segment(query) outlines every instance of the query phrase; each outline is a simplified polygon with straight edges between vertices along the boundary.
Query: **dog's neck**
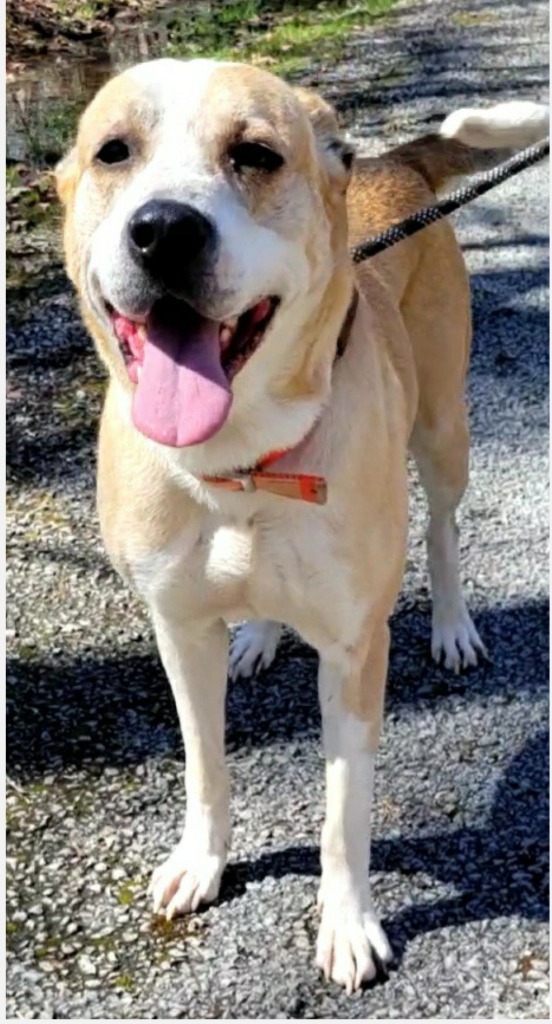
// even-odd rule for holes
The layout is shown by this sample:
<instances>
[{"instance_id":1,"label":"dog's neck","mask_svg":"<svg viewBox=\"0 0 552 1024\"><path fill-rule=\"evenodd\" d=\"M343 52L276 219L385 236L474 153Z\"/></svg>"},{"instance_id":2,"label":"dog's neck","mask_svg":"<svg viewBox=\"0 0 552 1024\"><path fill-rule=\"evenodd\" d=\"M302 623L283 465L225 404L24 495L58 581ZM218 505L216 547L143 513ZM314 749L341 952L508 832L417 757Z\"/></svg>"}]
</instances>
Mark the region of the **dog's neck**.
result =
<instances>
[{"instance_id":1,"label":"dog's neck","mask_svg":"<svg viewBox=\"0 0 552 1024\"><path fill-rule=\"evenodd\" d=\"M347 347L352 327L358 307L359 295L358 287L354 284L353 292L340 332L337 339L334 362L341 358L344 354Z\"/></svg>"},{"instance_id":2,"label":"dog's neck","mask_svg":"<svg viewBox=\"0 0 552 1024\"><path fill-rule=\"evenodd\" d=\"M324 504L327 499L327 488L325 478L318 475L299 473L280 473L271 469L283 456L290 453L294 448L285 448L269 452L260 458L253 467L226 475L203 475L202 479L210 485L232 491L245 492L261 491L317 504ZM358 306L359 294L356 284L336 342L334 358L334 364L344 355L349 339ZM306 438L301 438L300 445Z\"/></svg>"}]
</instances>

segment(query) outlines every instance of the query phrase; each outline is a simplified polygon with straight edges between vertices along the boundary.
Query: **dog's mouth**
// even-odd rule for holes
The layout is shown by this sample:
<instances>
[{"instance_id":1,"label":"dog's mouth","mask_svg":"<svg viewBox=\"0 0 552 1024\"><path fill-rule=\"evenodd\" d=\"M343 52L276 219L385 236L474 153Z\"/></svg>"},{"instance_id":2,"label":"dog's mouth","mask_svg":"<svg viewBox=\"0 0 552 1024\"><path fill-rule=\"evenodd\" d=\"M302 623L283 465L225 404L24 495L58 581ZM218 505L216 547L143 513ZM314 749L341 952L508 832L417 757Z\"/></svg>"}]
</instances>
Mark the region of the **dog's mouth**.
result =
<instances>
[{"instance_id":1,"label":"dog's mouth","mask_svg":"<svg viewBox=\"0 0 552 1024\"><path fill-rule=\"evenodd\" d=\"M132 409L133 423L143 434L162 444L179 447L201 443L214 435L226 421L232 402L231 382L259 347L279 304L278 297L265 297L237 317L230 320L217 321L206 318L185 302L168 295L154 303L148 316L139 320L124 316L111 307L107 307L130 380L136 385Z\"/></svg>"}]
</instances>

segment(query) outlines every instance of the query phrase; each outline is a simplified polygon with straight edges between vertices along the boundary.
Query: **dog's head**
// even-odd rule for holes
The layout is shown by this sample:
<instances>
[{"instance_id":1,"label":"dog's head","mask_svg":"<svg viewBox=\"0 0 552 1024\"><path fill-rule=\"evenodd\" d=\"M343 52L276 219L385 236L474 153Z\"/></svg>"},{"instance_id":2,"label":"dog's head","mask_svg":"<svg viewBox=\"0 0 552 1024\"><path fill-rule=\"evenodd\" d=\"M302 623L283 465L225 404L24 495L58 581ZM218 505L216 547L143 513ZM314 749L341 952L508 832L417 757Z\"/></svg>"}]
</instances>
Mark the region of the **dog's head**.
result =
<instances>
[{"instance_id":1,"label":"dog's head","mask_svg":"<svg viewBox=\"0 0 552 1024\"><path fill-rule=\"evenodd\" d=\"M253 67L202 60L184 62L165 59L139 65L114 78L100 91L82 117L76 145L57 169L58 191L66 207L65 244L68 271L80 295L87 322L110 369L132 397L132 417L137 428L158 443L178 447L198 445L250 415L254 404L271 395L278 400L323 386L316 376L326 338L335 341L350 289L345 200L353 153L340 136L332 109L310 92L292 89L274 76Z\"/></svg>"}]
</instances>

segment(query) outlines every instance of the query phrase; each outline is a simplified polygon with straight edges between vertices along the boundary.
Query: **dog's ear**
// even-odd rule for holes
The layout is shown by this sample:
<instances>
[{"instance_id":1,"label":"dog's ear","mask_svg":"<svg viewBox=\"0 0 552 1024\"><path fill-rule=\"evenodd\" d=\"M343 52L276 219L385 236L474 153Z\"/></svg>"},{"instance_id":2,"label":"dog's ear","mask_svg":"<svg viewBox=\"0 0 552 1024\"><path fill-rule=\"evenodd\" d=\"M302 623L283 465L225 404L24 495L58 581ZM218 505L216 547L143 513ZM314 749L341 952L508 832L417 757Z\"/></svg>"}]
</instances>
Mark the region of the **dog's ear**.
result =
<instances>
[{"instance_id":1,"label":"dog's ear","mask_svg":"<svg viewBox=\"0 0 552 1024\"><path fill-rule=\"evenodd\" d=\"M58 195L63 205L67 206L72 198L76 187L78 176L78 167L76 147L73 147L67 155L60 160L56 166L54 171L56 187Z\"/></svg>"},{"instance_id":2,"label":"dog's ear","mask_svg":"<svg viewBox=\"0 0 552 1024\"><path fill-rule=\"evenodd\" d=\"M355 153L354 147L345 139L339 127L334 109L316 93L308 89L298 87L294 92L310 120L314 133L321 163L326 171L331 183L342 192L346 190L351 177Z\"/></svg>"}]
</instances>

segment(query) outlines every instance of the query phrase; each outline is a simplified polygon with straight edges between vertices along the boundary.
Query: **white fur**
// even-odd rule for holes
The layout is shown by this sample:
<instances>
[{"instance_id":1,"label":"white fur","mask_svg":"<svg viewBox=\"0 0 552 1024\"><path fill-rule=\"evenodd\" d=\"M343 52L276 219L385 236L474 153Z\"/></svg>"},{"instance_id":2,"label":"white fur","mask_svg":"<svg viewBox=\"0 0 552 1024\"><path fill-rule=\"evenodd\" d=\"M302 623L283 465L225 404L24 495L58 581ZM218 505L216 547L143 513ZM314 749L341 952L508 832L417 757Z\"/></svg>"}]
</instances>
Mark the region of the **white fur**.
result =
<instances>
[{"instance_id":1,"label":"white fur","mask_svg":"<svg viewBox=\"0 0 552 1024\"><path fill-rule=\"evenodd\" d=\"M187 800L186 821L181 841L165 862L154 872L150 887L155 912L162 911L169 920L173 915L197 909L200 902L214 899L218 892L221 876L226 863L230 834L228 774L224 754L224 726L227 654L226 630L221 622L202 629L195 622L192 629L181 626L154 608L153 618L159 652L173 692L186 749L186 780Z\"/></svg>"},{"instance_id":2,"label":"white fur","mask_svg":"<svg viewBox=\"0 0 552 1024\"><path fill-rule=\"evenodd\" d=\"M464 485L460 477L455 487L435 473L433 456L428 452L428 439L419 425L411 441L422 483L427 495L430 514L427 542L429 568L432 593L432 632L431 649L434 660L439 663L444 655L444 666L458 673L460 669L477 665L481 656L487 657L487 653L468 612L463 594L461 581L458 536L455 513L463 493Z\"/></svg>"},{"instance_id":3,"label":"white fur","mask_svg":"<svg viewBox=\"0 0 552 1024\"><path fill-rule=\"evenodd\" d=\"M549 126L549 108L536 102L515 100L501 103L484 110L472 108L463 108L450 114L441 125L440 134L457 140L475 148L522 148L537 142L548 134Z\"/></svg>"},{"instance_id":4,"label":"white fur","mask_svg":"<svg viewBox=\"0 0 552 1024\"><path fill-rule=\"evenodd\" d=\"M236 680L241 677L248 678L269 667L274 659L282 630L281 624L273 621L254 621L244 623L240 626L233 639L230 653L229 670L229 679Z\"/></svg>"},{"instance_id":5,"label":"white fur","mask_svg":"<svg viewBox=\"0 0 552 1024\"><path fill-rule=\"evenodd\" d=\"M445 667L459 673L461 669L477 665L480 656L486 657L487 653L468 612L462 590L460 575L458 544L458 533L452 512L432 512L428 534L428 549L429 565L432 587L432 634L431 649L434 660L439 663L443 655Z\"/></svg>"},{"instance_id":6,"label":"white fur","mask_svg":"<svg viewBox=\"0 0 552 1024\"><path fill-rule=\"evenodd\" d=\"M375 756L370 734L372 723L359 720L343 710L340 700L344 674L338 667L322 658L319 676L319 686L323 728L327 792L326 814L322 837L322 875L319 893L319 905L322 915L317 944L317 964L324 974L345 987L348 993L376 976L376 955L384 965L390 962L392 953L373 906L369 882L370 848L370 824L373 796Z\"/></svg>"}]
</instances>

